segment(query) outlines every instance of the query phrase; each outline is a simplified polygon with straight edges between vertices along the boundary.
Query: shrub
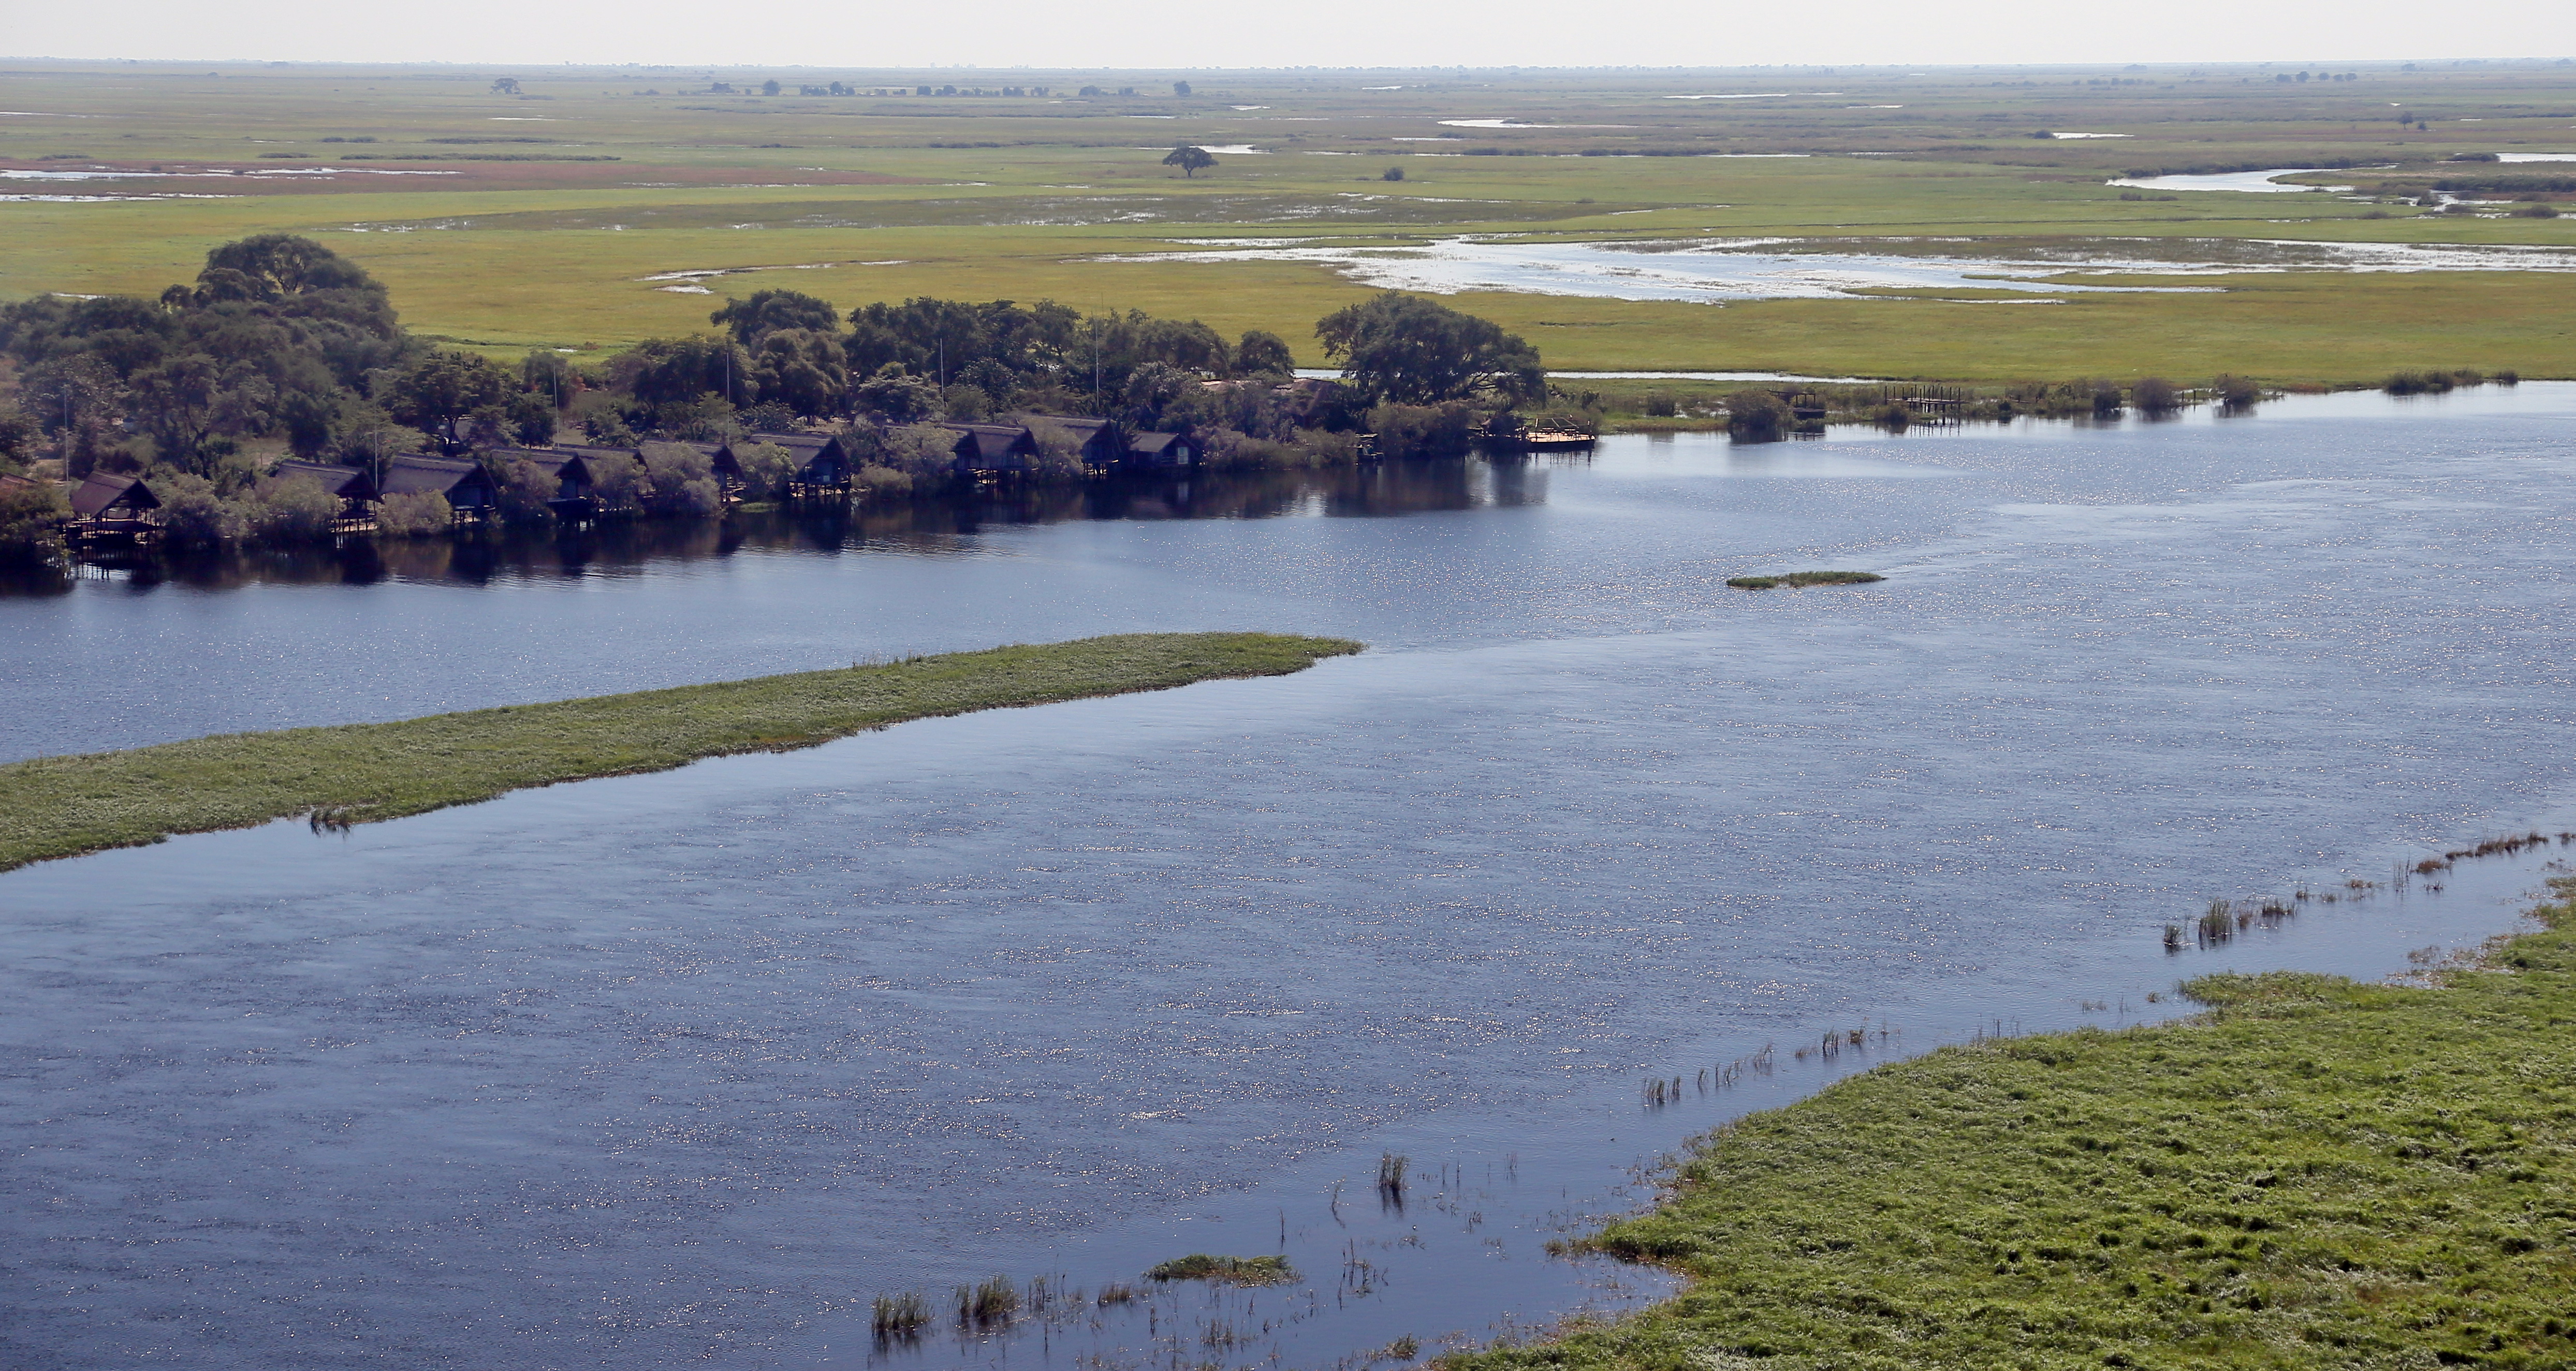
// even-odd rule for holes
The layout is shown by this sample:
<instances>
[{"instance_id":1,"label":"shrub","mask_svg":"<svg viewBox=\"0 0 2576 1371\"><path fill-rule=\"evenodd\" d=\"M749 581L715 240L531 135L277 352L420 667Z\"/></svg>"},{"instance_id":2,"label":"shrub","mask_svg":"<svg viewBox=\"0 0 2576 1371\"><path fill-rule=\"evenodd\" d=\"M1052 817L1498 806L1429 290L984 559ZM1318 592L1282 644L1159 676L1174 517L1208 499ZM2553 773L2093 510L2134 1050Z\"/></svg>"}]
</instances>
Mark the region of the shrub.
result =
<instances>
[{"instance_id":1,"label":"shrub","mask_svg":"<svg viewBox=\"0 0 2576 1371\"><path fill-rule=\"evenodd\" d=\"M184 547L211 547L238 540L246 529L242 514L229 502L222 499L210 481L189 473L168 478L157 493L161 499L165 536L172 545Z\"/></svg>"},{"instance_id":2,"label":"shrub","mask_svg":"<svg viewBox=\"0 0 2576 1371\"><path fill-rule=\"evenodd\" d=\"M639 450L644 463L647 486L643 496L644 507L653 514L702 516L718 512L723 505L721 489L714 476L710 456L693 446L677 443L645 443Z\"/></svg>"},{"instance_id":3,"label":"shrub","mask_svg":"<svg viewBox=\"0 0 2576 1371\"><path fill-rule=\"evenodd\" d=\"M1368 442L1363 434L1319 429L1298 429L1293 444L1294 449L1304 455L1306 465L1322 467L1344 467L1357 465L1368 451Z\"/></svg>"},{"instance_id":4,"label":"shrub","mask_svg":"<svg viewBox=\"0 0 2576 1371\"><path fill-rule=\"evenodd\" d=\"M560 492L560 480L537 463L527 458L515 458L499 472L498 481L501 518L513 522L527 522L549 517L553 512L550 503Z\"/></svg>"},{"instance_id":5,"label":"shrub","mask_svg":"<svg viewBox=\"0 0 2576 1371\"><path fill-rule=\"evenodd\" d=\"M1791 410L1779 396L1770 391L1756 387L1733 392L1727 399L1728 427L1731 435L1748 439L1777 438L1792 419Z\"/></svg>"},{"instance_id":6,"label":"shrub","mask_svg":"<svg viewBox=\"0 0 2576 1371\"><path fill-rule=\"evenodd\" d=\"M384 498L377 516L377 529L380 534L399 537L424 535L444 532L453 526L453 511L446 497L433 491L395 493Z\"/></svg>"},{"instance_id":7,"label":"shrub","mask_svg":"<svg viewBox=\"0 0 2576 1371\"><path fill-rule=\"evenodd\" d=\"M606 460L588 464L593 478L590 498L601 513L628 513L640 508L642 498L643 470L640 465L622 460Z\"/></svg>"},{"instance_id":8,"label":"shrub","mask_svg":"<svg viewBox=\"0 0 2576 1371\"><path fill-rule=\"evenodd\" d=\"M902 472L914 479L916 488L945 480L954 474L956 433L932 424L916 424L887 431L884 435L873 463Z\"/></svg>"},{"instance_id":9,"label":"shrub","mask_svg":"<svg viewBox=\"0 0 2576 1371\"><path fill-rule=\"evenodd\" d=\"M59 545L59 526L70 514L69 504L60 486L46 480L0 484L0 563L24 564L49 560Z\"/></svg>"},{"instance_id":10,"label":"shrub","mask_svg":"<svg viewBox=\"0 0 2576 1371\"><path fill-rule=\"evenodd\" d=\"M2559 212L2553 205L2543 202L2534 202L2518 206L2510 212L2513 217L2554 218L2559 216Z\"/></svg>"},{"instance_id":11,"label":"shrub","mask_svg":"<svg viewBox=\"0 0 2576 1371\"><path fill-rule=\"evenodd\" d=\"M317 541L332 537L332 524L339 515L343 503L312 476L297 476L261 480L241 506L246 534L262 542L281 543Z\"/></svg>"},{"instance_id":12,"label":"shrub","mask_svg":"<svg viewBox=\"0 0 2576 1371\"><path fill-rule=\"evenodd\" d=\"M2159 377L2143 377L2132 383L2131 398L2137 408L2147 413L2168 413L2181 407L2179 391L2171 382Z\"/></svg>"},{"instance_id":13,"label":"shrub","mask_svg":"<svg viewBox=\"0 0 2576 1371\"><path fill-rule=\"evenodd\" d=\"M1454 401L1438 405L1380 404L1369 411L1365 425L1376 438L1381 455L1393 457L1437 457L1462 455L1471 449L1476 429L1474 410L1463 403Z\"/></svg>"},{"instance_id":14,"label":"shrub","mask_svg":"<svg viewBox=\"0 0 2576 1371\"><path fill-rule=\"evenodd\" d=\"M795 463L787 450L774 444L760 443L737 451L737 459L742 469L743 497L748 500L774 500L784 496L789 482L795 474Z\"/></svg>"}]
</instances>

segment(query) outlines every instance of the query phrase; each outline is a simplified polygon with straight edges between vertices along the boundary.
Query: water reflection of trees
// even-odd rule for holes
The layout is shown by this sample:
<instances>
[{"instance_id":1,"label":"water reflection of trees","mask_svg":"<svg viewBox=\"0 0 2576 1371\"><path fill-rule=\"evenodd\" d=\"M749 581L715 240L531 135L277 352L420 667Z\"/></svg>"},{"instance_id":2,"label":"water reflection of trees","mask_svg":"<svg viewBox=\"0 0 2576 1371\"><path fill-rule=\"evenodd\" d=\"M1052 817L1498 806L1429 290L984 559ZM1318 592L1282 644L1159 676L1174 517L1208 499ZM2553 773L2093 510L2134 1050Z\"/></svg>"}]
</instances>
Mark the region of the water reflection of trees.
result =
<instances>
[{"instance_id":1,"label":"water reflection of trees","mask_svg":"<svg viewBox=\"0 0 2576 1371\"><path fill-rule=\"evenodd\" d=\"M1069 522L1264 518L1310 516L1370 518L1544 504L1550 460L1520 457L1388 463L1363 468L1317 471L1201 472L1182 477L1129 477L1065 487L994 490L941 502L807 507L736 513L710 520L650 520L569 527L509 527L440 538L349 541L339 546L144 553L73 569L19 569L0 576L0 597L63 594L80 578L109 577L138 592L167 584L208 591L257 584L368 584L388 580L477 585L498 581L630 574L656 562L719 559L744 551L836 554L877 549L951 553L988 527Z\"/></svg>"}]
</instances>

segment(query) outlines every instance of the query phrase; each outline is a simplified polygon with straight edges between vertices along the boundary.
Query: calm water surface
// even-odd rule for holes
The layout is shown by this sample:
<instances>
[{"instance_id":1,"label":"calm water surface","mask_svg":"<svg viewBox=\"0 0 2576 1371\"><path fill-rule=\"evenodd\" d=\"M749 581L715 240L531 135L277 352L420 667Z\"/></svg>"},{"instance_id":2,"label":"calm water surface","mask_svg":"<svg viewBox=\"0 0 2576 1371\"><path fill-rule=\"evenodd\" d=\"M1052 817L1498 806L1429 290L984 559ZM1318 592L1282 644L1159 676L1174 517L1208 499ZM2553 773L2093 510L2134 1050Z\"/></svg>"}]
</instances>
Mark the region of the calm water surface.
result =
<instances>
[{"instance_id":1,"label":"calm water surface","mask_svg":"<svg viewBox=\"0 0 2576 1371\"><path fill-rule=\"evenodd\" d=\"M1398 1337L1475 1339L1655 1293L1652 1275L1550 1258L1544 1243L1644 1200L1637 1172L1692 1132L1886 1057L1973 1035L2168 1015L2177 977L2222 967L2307 966L2373 977L2508 927L2540 863L2467 869L2444 890L2376 890L2214 949L2167 956L2156 931L2211 899L2371 879L2425 849L2506 829L2576 827L2568 736L2576 387L2531 385L2410 404L2353 396L2277 403L2257 417L1730 446L1721 438L1616 439L1594 459L1097 492L1065 502L896 517L85 576L0 598L11 757L723 678L907 652L1138 629L1264 628L1349 634L1373 649L1293 677L914 724L808 751L556 788L327 838L287 823L0 875L2 1093L0 1365L39 1367L1345 1366ZM1002 1275L1091 1291L1197 1250L1290 1255L1301 1282L1252 1295L1169 1289L1131 1306L1057 1301L1019 1335L871 1346L868 1298ZM1887 571L1871 588L1742 594L1724 577L1814 565ZM1701 1094L1697 1076L1769 1046L1774 1070ZM1372 1187L1383 1151L1413 1166L1400 1211ZM1679 1075L1683 1104L1648 1110L1641 1083ZM1859 1027L1867 1041L1824 1061L1811 1045Z\"/></svg>"}]
</instances>

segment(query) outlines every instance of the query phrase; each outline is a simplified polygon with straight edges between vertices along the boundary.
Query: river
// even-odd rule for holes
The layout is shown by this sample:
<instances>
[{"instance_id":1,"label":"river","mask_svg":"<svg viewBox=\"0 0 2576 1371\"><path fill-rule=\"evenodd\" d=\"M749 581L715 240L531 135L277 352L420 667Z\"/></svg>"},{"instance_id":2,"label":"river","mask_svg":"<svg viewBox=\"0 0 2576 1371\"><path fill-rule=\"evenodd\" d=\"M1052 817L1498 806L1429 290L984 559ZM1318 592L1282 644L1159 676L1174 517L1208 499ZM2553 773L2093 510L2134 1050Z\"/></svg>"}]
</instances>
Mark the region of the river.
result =
<instances>
[{"instance_id":1,"label":"river","mask_svg":"<svg viewBox=\"0 0 2576 1371\"><path fill-rule=\"evenodd\" d=\"M1699 1129L1943 1040L2171 1015L2183 975L2289 965L2375 977L2510 927L2538 863L2469 864L2439 893L2390 881L2397 863L2494 832L2576 827L2570 723L2576 386L2531 384L2427 398L2299 397L2242 416L1877 434L1741 447L1715 435L1611 439L1593 456L1125 488L961 510L89 573L0 595L11 712L0 745L12 757L769 673L921 651L1142 629L1263 628L1361 637L1372 650L1295 676L911 724L810 750L553 788L333 836L290 822L0 874L2 1094L0 1362L31 1367L1190 1366L1358 1367L1395 1339L1475 1341L1654 1295L1655 1275L1549 1256L1546 1243L1643 1201L1654 1160ZM873 1345L868 1300L1002 1276L1059 1292L1017 1331ZM1186 1251L1288 1254L1300 1281L1259 1293L1173 1288L1103 1307L1096 1292ZM2216 947L2165 952L2159 931L2220 898L2299 888L2339 895ZM1886 572L1875 586L1744 593L1725 577L1814 566ZM1374 1186L1386 1152L1411 1159L1401 1206ZM1648 1105L1644 1083L1678 1077L1680 1104Z\"/></svg>"}]
</instances>

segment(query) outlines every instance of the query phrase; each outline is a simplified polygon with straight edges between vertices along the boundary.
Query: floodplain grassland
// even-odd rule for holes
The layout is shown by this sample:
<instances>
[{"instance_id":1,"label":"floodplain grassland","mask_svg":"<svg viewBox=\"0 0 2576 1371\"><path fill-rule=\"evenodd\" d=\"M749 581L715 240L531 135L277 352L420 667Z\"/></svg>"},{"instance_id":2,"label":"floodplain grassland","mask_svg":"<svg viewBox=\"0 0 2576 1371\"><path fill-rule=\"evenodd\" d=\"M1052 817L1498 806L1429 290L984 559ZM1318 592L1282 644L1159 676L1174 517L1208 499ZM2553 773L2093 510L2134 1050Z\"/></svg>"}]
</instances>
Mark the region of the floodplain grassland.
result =
<instances>
[{"instance_id":1,"label":"floodplain grassland","mask_svg":"<svg viewBox=\"0 0 2576 1371\"><path fill-rule=\"evenodd\" d=\"M1767 1368L1771 1371L1924 1371L1928 1368L2565 1368L2576 1358L2576 888L2559 878L2536 931L2493 947L2481 968L2438 971L2427 986L2364 985L2312 974L2219 975L2186 985L2209 1012L2171 1025L1985 1041L1874 1069L1786 1108L1746 1117L1697 1142L1658 1209L1600 1232L1590 1246L1683 1271L1690 1283L1677 1299L1613 1323L1578 1324L1548 1342L1444 1358L1444 1371Z\"/></svg>"},{"instance_id":2,"label":"floodplain grassland","mask_svg":"<svg viewBox=\"0 0 2576 1371\"><path fill-rule=\"evenodd\" d=\"M2128 173L2353 166L2317 181L2379 185L2437 177L2458 154L2576 152L2576 70L2539 63L2372 65L2281 84L2281 68L1940 69L1929 73L958 73L199 67L21 63L1 80L0 169L160 169L158 179L7 182L6 192L108 197L0 202L0 294L155 292L192 274L209 246L261 230L315 233L387 283L415 331L503 356L539 347L611 352L646 337L696 331L723 296L782 284L851 306L912 297L1045 299L1275 331L1319 365L1312 321L1367 292L1327 264L1285 261L1187 262L1193 239L1408 247L1468 233L1528 242L1765 240L1920 251L1927 237L1964 256L2034 245L2134 258L2142 242L2186 258L2208 240L2576 247L2576 219L2432 214L2370 194L2140 193L2107 183ZM1492 292L1457 301L1531 339L1558 368L1751 370L1973 381L2239 373L2278 383L2362 384L2405 366L2511 368L2531 377L2576 376L2576 272L2225 272L2184 278L2212 293L2033 296L1957 290L1715 304ZM860 88L1048 86L1050 96L802 96L797 86L838 80ZM1235 149L1194 179L1159 165L1174 141ZM711 93L719 79L746 93L773 76L788 94ZM1140 95L1067 98L1085 83Z\"/></svg>"},{"instance_id":3,"label":"floodplain grassland","mask_svg":"<svg viewBox=\"0 0 2576 1371\"><path fill-rule=\"evenodd\" d=\"M42 758L0 766L0 868L308 814L321 826L372 822L490 799L513 790L574 780L665 770L710 756L800 748L909 720L1169 688L1205 680L1287 674L1363 647L1348 640L1256 633L1129 634L911 658L900 662L425 717L397 722L224 735L108 753Z\"/></svg>"}]
</instances>

